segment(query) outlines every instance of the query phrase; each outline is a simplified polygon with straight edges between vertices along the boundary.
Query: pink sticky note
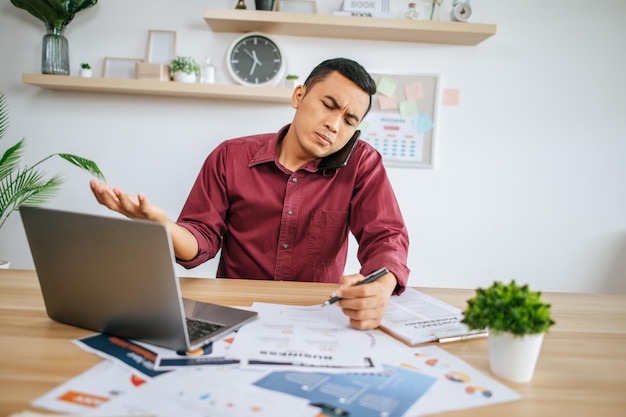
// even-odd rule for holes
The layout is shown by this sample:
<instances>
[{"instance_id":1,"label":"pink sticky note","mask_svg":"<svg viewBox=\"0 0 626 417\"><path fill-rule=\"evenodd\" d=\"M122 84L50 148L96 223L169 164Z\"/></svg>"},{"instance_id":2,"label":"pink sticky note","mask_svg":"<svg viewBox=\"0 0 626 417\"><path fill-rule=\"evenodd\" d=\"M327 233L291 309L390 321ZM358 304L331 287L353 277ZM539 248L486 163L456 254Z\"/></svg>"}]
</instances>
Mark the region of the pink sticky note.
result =
<instances>
[{"instance_id":1,"label":"pink sticky note","mask_svg":"<svg viewBox=\"0 0 626 417\"><path fill-rule=\"evenodd\" d=\"M396 100L395 96L389 97L381 95L379 95L378 98L379 106L381 110L396 110L398 107L397 98Z\"/></svg>"},{"instance_id":2,"label":"pink sticky note","mask_svg":"<svg viewBox=\"0 0 626 417\"><path fill-rule=\"evenodd\" d=\"M405 88L406 99L409 100L419 100L424 98L422 82L415 82L406 85Z\"/></svg>"},{"instance_id":3,"label":"pink sticky note","mask_svg":"<svg viewBox=\"0 0 626 417\"><path fill-rule=\"evenodd\" d=\"M442 94L442 104L444 105L451 106L455 106L459 105L459 89L455 88L450 88L446 89L443 89Z\"/></svg>"}]
</instances>

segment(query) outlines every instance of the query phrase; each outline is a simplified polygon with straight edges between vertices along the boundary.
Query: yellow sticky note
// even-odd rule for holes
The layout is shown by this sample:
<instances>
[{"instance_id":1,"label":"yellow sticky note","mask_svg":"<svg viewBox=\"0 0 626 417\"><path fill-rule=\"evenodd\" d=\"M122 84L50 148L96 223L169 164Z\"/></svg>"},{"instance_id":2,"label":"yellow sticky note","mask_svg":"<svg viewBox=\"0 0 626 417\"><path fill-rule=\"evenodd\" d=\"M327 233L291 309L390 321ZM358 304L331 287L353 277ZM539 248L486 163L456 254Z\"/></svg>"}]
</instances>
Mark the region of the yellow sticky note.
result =
<instances>
[{"instance_id":1,"label":"yellow sticky note","mask_svg":"<svg viewBox=\"0 0 626 417\"><path fill-rule=\"evenodd\" d=\"M377 88L377 92L382 95L389 97L394 95L396 90L397 84L394 80L388 77L383 76L379 81Z\"/></svg>"},{"instance_id":2,"label":"yellow sticky note","mask_svg":"<svg viewBox=\"0 0 626 417\"><path fill-rule=\"evenodd\" d=\"M405 91L406 99L409 100L420 100L424 98L423 87L421 82L416 82L408 84L405 87Z\"/></svg>"},{"instance_id":3,"label":"yellow sticky note","mask_svg":"<svg viewBox=\"0 0 626 417\"><path fill-rule=\"evenodd\" d=\"M380 95L378 97L378 101L380 110L397 110L398 106L397 99L394 97L388 97Z\"/></svg>"},{"instance_id":4,"label":"yellow sticky note","mask_svg":"<svg viewBox=\"0 0 626 417\"><path fill-rule=\"evenodd\" d=\"M411 100L405 100L400 102L399 107L400 113L402 117L409 118L417 116L419 114L418 109L417 103L415 101Z\"/></svg>"}]
</instances>

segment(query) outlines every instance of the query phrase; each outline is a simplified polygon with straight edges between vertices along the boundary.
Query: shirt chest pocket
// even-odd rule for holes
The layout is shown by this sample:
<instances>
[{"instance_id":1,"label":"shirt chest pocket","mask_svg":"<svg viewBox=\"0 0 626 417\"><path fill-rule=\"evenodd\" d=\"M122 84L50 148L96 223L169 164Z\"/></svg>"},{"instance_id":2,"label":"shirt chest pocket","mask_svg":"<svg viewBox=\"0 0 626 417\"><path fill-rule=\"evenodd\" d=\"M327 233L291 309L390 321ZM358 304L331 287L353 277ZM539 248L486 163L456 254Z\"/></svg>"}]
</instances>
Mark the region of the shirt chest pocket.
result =
<instances>
[{"instance_id":1,"label":"shirt chest pocket","mask_svg":"<svg viewBox=\"0 0 626 417\"><path fill-rule=\"evenodd\" d=\"M314 267L327 267L345 264L347 255L348 211L317 211L311 214L308 241L308 260L310 265Z\"/></svg>"}]
</instances>

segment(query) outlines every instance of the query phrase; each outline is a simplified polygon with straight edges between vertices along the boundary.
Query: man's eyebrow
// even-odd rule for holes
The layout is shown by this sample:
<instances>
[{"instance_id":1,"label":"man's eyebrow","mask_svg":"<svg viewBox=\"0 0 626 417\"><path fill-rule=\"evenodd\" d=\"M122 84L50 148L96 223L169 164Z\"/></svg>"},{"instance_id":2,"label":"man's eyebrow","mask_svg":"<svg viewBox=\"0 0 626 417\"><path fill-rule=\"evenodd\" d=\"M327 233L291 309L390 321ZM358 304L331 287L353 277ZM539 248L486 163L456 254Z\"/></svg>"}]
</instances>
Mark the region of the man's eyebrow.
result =
<instances>
[{"instance_id":1,"label":"man's eyebrow","mask_svg":"<svg viewBox=\"0 0 626 417\"><path fill-rule=\"evenodd\" d=\"M328 95L324 96L333 103L333 108L336 109L340 108L340 106L336 99L332 96ZM347 116L357 122L357 123L360 122L360 118L355 114L352 113L348 113Z\"/></svg>"}]
</instances>

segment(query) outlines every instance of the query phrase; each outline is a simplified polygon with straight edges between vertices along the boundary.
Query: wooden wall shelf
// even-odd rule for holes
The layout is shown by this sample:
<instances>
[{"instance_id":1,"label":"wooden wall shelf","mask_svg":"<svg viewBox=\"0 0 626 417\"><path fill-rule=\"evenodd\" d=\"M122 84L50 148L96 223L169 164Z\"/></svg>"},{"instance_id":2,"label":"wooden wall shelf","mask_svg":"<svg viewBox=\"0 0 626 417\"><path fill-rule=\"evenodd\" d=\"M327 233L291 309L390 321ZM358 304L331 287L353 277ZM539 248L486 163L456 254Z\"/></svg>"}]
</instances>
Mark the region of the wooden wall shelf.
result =
<instances>
[{"instance_id":1,"label":"wooden wall shelf","mask_svg":"<svg viewBox=\"0 0 626 417\"><path fill-rule=\"evenodd\" d=\"M295 36L372 40L462 45L476 45L496 34L496 24L487 24L435 21L418 21L403 19L394 19L327 15L248 10L224 9L203 9L203 16L209 27L215 32L249 32L256 31L272 34Z\"/></svg>"},{"instance_id":2,"label":"wooden wall shelf","mask_svg":"<svg viewBox=\"0 0 626 417\"><path fill-rule=\"evenodd\" d=\"M199 84L190 84L175 82L135 79L95 78L88 78L71 76L36 74L23 74L22 79L23 83L47 89L71 91L126 94L214 99L252 101L276 103L290 103L293 89L281 87L248 87L239 85Z\"/></svg>"}]
</instances>

